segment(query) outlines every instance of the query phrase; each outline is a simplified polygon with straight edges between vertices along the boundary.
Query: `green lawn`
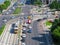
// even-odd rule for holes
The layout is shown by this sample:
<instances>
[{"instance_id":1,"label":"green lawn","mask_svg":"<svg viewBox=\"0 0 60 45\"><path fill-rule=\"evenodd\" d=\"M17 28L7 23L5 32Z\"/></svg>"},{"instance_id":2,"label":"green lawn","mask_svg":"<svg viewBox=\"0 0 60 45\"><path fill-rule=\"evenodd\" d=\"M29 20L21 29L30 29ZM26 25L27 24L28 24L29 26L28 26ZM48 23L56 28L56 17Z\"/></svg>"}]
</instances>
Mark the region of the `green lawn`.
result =
<instances>
[{"instance_id":1,"label":"green lawn","mask_svg":"<svg viewBox=\"0 0 60 45\"><path fill-rule=\"evenodd\" d=\"M17 14L21 13L21 8L16 8L13 14Z\"/></svg>"},{"instance_id":2,"label":"green lawn","mask_svg":"<svg viewBox=\"0 0 60 45\"><path fill-rule=\"evenodd\" d=\"M4 24L0 29L0 36L4 30L5 26Z\"/></svg>"},{"instance_id":3,"label":"green lawn","mask_svg":"<svg viewBox=\"0 0 60 45\"><path fill-rule=\"evenodd\" d=\"M46 24L45 22L46 26L51 26L53 24L51 22L47 21L46 20Z\"/></svg>"}]
</instances>

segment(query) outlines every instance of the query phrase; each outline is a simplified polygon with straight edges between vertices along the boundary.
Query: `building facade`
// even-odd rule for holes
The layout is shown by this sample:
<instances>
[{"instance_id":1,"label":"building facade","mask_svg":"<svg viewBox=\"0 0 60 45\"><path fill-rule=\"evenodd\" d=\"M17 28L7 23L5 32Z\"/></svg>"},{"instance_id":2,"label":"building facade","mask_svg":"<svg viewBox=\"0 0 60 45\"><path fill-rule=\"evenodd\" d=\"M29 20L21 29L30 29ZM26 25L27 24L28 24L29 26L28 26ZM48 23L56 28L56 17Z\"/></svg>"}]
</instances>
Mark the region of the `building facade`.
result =
<instances>
[{"instance_id":1,"label":"building facade","mask_svg":"<svg viewBox=\"0 0 60 45\"><path fill-rule=\"evenodd\" d=\"M40 1L44 4L50 4L55 0L42 0ZM60 0L56 0L59 2L60 2Z\"/></svg>"}]
</instances>

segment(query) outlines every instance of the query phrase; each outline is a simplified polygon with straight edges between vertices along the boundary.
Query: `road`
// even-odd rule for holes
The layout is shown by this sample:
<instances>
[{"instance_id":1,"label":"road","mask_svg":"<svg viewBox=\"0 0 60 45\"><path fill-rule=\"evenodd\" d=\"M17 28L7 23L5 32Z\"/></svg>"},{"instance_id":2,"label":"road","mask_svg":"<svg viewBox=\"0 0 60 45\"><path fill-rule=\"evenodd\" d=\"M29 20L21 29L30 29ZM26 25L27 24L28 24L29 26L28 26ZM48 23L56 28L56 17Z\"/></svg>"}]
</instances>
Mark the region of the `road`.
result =
<instances>
[{"instance_id":1,"label":"road","mask_svg":"<svg viewBox=\"0 0 60 45\"><path fill-rule=\"evenodd\" d=\"M47 33L46 30L44 32L44 26L43 28L42 23L38 22L33 20L32 27L32 33L30 34L31 33L27 33L27 36L25 41L26 45L52 45L47 41L49 41L49 37L47 40L48 34L45 33ZM26 6L21 9L23 9L22 12L23 12L25 16L31 15L30 12L30 10L33 8L30 6L26 5ZM44 16L43 14L42 18ZM37 16L36 18L38 18ZM34 17L34 19L35 19L35 18Z\"/></svg>"},{"instance_id":2,"label":"road","mask_svg":"<svg viewBox=\"0 0 60 45\"><path fill-rule=\"evenodd\" d=\"M27 45L39 45L39 42L34 40L33 41L33 37L39 36L37 34L37 29L36 31L37 27L36 29L35 25L34 23L33 30L36 30L31 32L33 33L29 34L27 32L26 42L25 40L26 44ZM25 16L32 15L30 13L30 9L32 9L32 7L27 5L26 6L22 8L22 14L23 12Z\"/></svg>"},{"instance_id":3,"label":"road","mask_svg":"<svg viewBox=\"0 0 60 45\"><path fill-rule=\"evenodd\" d=\"M11 28L12 24L12 23L16 23L17 22L19 18L16 18L7 22L4 30L1 36L0 37L0 45L17 45L18 43L18 35L16 34L11 33L12 29L11 31L12 26Z\"/></svg>"}]
</instances>

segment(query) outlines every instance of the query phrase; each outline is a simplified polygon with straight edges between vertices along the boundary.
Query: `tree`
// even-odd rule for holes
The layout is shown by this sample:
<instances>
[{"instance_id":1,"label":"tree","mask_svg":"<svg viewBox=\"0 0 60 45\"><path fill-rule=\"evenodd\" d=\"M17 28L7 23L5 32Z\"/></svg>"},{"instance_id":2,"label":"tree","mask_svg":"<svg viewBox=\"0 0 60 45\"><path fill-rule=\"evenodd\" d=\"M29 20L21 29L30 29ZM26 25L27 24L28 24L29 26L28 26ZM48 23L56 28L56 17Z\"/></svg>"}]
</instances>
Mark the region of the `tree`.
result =
<instances>
[{"instance_id":1,"label":"tree","mask_svg":"<svg viewBox=\"0 0 60 45\"><path fill-rule=\"evenodd\" d=\"M3 8L2 8L0 4L0 12L2 13Z\"/></svg>"},{"instance_id":2,"label":"tree","mask_svg":"<svg viewBox=\"0 0 60 45\"><path fill-rule=\"evenodd\" d=\"M41 3L41 0L33 0L33 2L31 2L32 4L40 6L42 3ZM32 0L31 0L32 1Z\"/></svg>"},{"instance_id":3,"label":"tree","mask_svg":"<svg viewBox=\"0 0 60 45\"><path fill-rule=\"evenodd\" d=\"M51 28L51 32L53 39L56 43L59 43L56 45L60 44L60 19L55 19L53 23Z\"/></svg>"},{"instance_id":4,"label":"tree","mask_svg":"<svg viewBox=\"0 0 60 45\"><path fill-rule=\"evenodd\" d=\"M54 1L48 6L52 9L60 9L60 3L58 2L57 1L57 0Z\"/></svg>"},{"instance_id":5,"label":"tree","mask_svg":"<svg viewBox=\"0 0 60 45\"><path fill-rule=\"evenodd\" d=\"M10 4L10 1L6 1L5 0L4 5L5 3L7 8Z\"/></svg>"},{"instance_id":6,"label":"tree","mask_svg":"<svg viewBox=\"0 0 60 45\"><path fill-rule=\"evenodd\" d=\"M2 3L0 6L0 12L1 12L5 9L7 9L10 4L10 1L5 1L3 5Z\"/></svg>"}]
</instances>

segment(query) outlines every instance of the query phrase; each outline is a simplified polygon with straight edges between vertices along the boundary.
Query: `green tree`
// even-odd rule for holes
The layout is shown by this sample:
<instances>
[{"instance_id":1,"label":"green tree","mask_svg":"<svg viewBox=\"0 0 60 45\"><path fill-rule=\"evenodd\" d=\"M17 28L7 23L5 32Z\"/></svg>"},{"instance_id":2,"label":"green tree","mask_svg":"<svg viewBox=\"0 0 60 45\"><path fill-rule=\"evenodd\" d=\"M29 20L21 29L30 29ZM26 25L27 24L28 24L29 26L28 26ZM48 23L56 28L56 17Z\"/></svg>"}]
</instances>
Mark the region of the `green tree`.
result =
<instances>
[{"instance_id":1,"label":"green tree","mask_svg":"<svg viewBox=\"0 0 60 45\"><path fill-rule=\"evenodd\" d=\"M5 3L7 8L10 4L10 1L6 1L5 0L4 5Z\"/></svg>"},{"instance_id":2,"label":"green tree","mask_svg":"<svg viewBox=\"0 0 60 45\"><path fill-rule=\"evenodd\" d=\"M41 1L42 0L34 0L33 4L36 5L40 6L42 4Z\"/></svg>"},{"instance_id":3,"label":"green tree","mask_svg":"<svg viewBox=\"0 0 60 45\"><path fill-rule=\"evenodd\" d=\"M59 41L60 43L60 19L55 19L53 23L51 28L51 32L53 39L57 44L58 45L60 44Z\"/></svg>"},{"instance_id":4,"label":"green tree","mask_svg":"<svg viewBox=\"0 0 60 45\"><path fill-rule=\"evenodd\" d=\"M48 6L52 9L60 9L60 3L58 2L57 1L57 0L54 1Z\"/></svg>"},{"instance_id":5,"label":"green tree","mask_svg":"<svg viewBox=\"0 0 60 45\"><path fill-rule=\"evenodd\" d=\"M0 12L2 13L3 8L2 8L0 4Z\"/></svg>"},{"instance_id":6,"label":"green tree","mask_svg":"<svg viewBox=\"0 0 60 45\"><path fill-rule=\"evenodd\" d=\"M1 5L2 9L6 9L7 8L6 5L7 4L3 4Z\"/></svg>"}]
</instances>

